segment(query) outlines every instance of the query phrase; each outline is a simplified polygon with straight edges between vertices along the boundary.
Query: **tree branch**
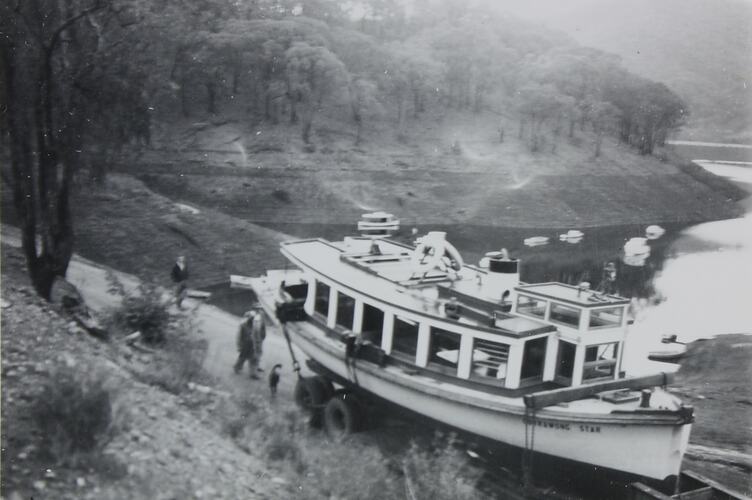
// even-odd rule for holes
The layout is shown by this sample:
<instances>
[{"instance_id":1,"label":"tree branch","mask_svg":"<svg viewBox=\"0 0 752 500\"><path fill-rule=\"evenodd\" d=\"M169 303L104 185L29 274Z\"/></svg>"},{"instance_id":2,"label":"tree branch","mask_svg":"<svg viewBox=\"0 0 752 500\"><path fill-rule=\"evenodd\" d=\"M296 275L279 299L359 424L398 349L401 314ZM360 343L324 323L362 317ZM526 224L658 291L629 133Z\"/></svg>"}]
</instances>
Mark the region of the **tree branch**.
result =
<instances>
[{"instance_id":1,"label":"tree branch","mask_svg":"<svg viewBox=\"0 0 752 500\"><path fill-rule=\"evenodd\" d=\"M51 55L54 50L62 34L66 29L79 20L99 10L103 9L105 5L103 0L96 0L92 6L77 13L66 20L59 26L55 30L50 38L49 44L44 50Z\"/></svg>"}]
</instances>

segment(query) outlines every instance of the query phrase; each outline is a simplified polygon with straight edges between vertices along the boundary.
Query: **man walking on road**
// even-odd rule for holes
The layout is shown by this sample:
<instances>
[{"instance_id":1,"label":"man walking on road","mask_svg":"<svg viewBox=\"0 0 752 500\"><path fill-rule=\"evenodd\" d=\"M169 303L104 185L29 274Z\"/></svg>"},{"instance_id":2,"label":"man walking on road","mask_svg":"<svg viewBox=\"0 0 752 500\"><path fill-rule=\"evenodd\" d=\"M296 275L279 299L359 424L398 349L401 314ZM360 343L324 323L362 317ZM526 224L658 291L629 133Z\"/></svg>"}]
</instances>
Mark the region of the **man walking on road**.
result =
<instances>
[{"instance_id":1,"label":"man walking on road","mask_svg":"<svg viewBox=\"0 0 752 500\"><path fill-rule=\"evenodd\" d=\"M185 298L187 294L187 287L188 271L185 257L181 255L177 259L172 269L171 275L172 279L176 284L176 288L175 292L176 296L176 304L178 308L182 308L182 302Z\"/></svg>"},{"instance_id":2,"label":"man walking on road","mask_svg":"<svg viewBox=\"0 0 752 500\"><path fill-rule=\"evenodd\" d=\"M256 310L252 310L245 313L243 321L240 326L238 333L237 344L239 355L234 367L234 372L239 374L247 360L250 368L250 377L253 379L258 379L257 371L262 371L258 366L262 352L262 345L265 338L265 325L262 312Z\"/></svg>"}]
</instances>

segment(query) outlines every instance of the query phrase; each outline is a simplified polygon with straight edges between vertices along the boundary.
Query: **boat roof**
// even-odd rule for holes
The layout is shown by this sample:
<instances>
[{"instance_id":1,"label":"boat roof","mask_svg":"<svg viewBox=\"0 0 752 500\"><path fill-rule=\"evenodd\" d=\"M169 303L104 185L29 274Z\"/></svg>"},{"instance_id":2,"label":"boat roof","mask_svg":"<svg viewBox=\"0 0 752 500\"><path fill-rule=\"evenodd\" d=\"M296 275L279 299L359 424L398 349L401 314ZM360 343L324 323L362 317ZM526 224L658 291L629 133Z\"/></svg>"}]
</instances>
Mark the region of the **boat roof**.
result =
<instances>
[{"instance_id":1,"label":"boat roof","mask_svg":"<svg viewBox=\"0 0 752 500\"><path fill-rule=\"evenodd\" d=\"M487 274L483 270L465 265L455 277L439 270L430 271L424 276L417 276L411 261L413 247L389 240L381 240L377 242L380 254L370 253L371 246L374 242L371 238L353 237L340 242L331 242L321 239L309 239L282 243L282 252L298 266L327 278L345 289L349 288L363 295L415 314L434 317L443 321L451 321L483 331L514 337L524 337L554 331L555 327L540 321L506 314L501 311L501 305L484 299L478 295L478 275ZM446 317L441 306L452 296L458 297L463 307L463 313L458 321ZM493 324L488 320L492 317L496 318Z\"/></svg>"},{"instance_id":2,"label":"boat roof","mask_svg":"<svg viewBox=\"0 0 752 500\"><path fill-rule=\"evenodd\" d=\"M528 284L515 287L517 291L525 293L572 304L581 307L594 307L629 304L629 300L625 298L617 296L604 294L572 285L555 282L547 282L549 283Z\"/></svg>"},{"instance_id":3,"label":"boat roof","mask_svg":"<svg viewBox=\"0 0 752 500\"><path fill-rule=\"evenodd\" d=\"M375 212L365 213L360 216L364 219L379 218L393 218L394 216L393 214L382 211L377 211Z\"/></svg>"}]
</instances>

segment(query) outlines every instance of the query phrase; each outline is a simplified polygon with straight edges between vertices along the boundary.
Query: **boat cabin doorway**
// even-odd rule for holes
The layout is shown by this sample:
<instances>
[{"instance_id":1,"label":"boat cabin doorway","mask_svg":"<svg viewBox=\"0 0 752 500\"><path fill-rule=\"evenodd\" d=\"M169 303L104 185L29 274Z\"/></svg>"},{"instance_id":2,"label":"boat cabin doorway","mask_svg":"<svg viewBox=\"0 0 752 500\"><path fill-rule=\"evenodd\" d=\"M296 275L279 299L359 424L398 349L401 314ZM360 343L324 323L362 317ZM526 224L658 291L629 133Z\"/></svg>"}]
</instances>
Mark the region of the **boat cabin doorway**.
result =
<instances>
[{"instance_id":1,"label":"boat cabin doorway","mask_svg":"<svg viewBox=\"0 0 752 500\"><path fill-rule=\"evenodd\" d=\"M576 345L569 342L560 341L558 354L557 369L555 377L556 382L565 386L570 386L572 383L574 371L576 349Z\"/></svg>"},{"instance_id":2,"label":"boat cabin doorway","mask_svg":"<svg viewBox=\"0 0 752 500\"><path fill-rule=\"evenodd\" d=\"M521 385L528 385L541 382L543 379L544 368L545 364L546 350L548 340L546 336L525 342L520 376L521 380Z\"/></svg>"}]
</instances>

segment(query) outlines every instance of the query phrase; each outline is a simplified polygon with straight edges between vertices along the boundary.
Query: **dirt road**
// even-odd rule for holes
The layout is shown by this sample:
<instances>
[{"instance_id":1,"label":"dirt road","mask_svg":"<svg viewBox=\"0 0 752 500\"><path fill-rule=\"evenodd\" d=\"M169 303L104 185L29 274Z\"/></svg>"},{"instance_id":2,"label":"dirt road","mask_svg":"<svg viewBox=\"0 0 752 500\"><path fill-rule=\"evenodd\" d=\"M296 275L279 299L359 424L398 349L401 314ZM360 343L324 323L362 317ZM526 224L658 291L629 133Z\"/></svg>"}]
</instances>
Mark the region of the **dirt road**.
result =
<instances>
[{"instance_id":1,"label":"dirt road","mask_svg":"<svg viewBox=\"0 0 752 500\"><path fill-rule=\"evenodd\" d=\"M283 364L282 375L279 389L283 398L291 394L296 380L287 347L281 332L269 324L261 365L266 370L259 381L250 381L247 372L242 375L233 374L232 367L237 357L236 344L236 336L240 318L211 305L207 305L193 299L186 299L185 306L194 312L198 325L205 334L209 343L205 364L206 370L222 384L224 389L241 392L250 388L252 384L266 386L266 372L277 363ZM67 278L80 292L89 307L97 313L104 314L118 303L118 297L108 293L107 273L111 271L127 289L135 289L141 281L135 276L110 269L74 254L69 265ZM20 233L17 228L2 225L0 236L2 243L17 248L21 246ZM304 356L299 353L300 359Z\"/></svg>"}]
</instances>

